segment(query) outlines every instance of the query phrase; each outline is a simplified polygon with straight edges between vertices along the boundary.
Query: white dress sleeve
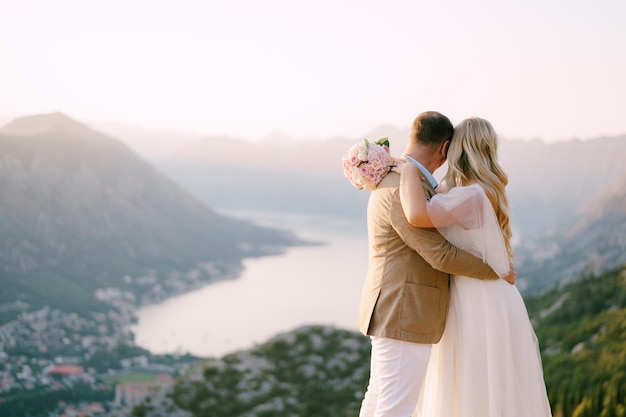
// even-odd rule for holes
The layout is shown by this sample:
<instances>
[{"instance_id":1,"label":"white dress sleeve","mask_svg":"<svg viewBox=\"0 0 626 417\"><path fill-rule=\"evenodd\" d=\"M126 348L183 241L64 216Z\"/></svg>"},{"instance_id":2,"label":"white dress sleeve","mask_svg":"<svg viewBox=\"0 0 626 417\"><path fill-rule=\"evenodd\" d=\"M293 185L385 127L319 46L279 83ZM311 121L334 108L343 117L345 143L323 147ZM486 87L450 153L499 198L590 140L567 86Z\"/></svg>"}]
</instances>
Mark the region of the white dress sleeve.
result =
<instances>
[{"instance_id":1,"label":"white dress sleeve","mask_svg":"<svg viewBox=\"0 0 626 417\"><path fill-rule=\"evenodd\" d=\"M435 194L427 204L427 211L433 224L447 240L455 246L483 259L501 278L507 275L510 268L503 235L492 206L483 188L478 184L473 184L469 186L455 187L445 194Z\"/></svg>"}]
</instances>

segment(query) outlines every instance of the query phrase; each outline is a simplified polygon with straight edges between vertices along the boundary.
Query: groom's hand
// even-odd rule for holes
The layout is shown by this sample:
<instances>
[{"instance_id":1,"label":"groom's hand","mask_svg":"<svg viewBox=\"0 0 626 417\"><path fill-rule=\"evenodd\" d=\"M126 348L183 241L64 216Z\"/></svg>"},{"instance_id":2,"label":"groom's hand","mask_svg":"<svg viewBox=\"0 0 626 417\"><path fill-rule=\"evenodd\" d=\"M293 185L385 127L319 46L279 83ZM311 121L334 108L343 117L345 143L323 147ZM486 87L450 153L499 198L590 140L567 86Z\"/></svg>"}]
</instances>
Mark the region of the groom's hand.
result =
<instances>
[{"instance_id":1,"label":"groom's hand","mask_svg":"<svg viewBox=\"0 0 626 417\"><path fill-rule=\"evenodd\" d=\"M514 268L511 264L511 268L509 272L509 274L502 278L507 281L509 284L514 285L516 280L516 273Z\"/></svg>"}]
</instances>

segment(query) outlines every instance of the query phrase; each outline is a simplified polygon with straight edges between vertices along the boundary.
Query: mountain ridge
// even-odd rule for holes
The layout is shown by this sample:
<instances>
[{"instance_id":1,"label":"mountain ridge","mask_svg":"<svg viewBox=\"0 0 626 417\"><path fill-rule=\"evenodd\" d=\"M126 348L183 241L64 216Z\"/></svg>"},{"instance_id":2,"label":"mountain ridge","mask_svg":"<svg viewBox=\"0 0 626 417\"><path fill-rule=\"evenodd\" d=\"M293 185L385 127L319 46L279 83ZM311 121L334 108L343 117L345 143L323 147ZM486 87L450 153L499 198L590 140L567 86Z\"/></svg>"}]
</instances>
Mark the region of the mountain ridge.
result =
<instances>
[{"instance_id":1,"label":"mountain ridge","mask_svg":"<svg viewBox=\"0 0 626 417\"><path fill-rule=\"evenodd\" d=\"M268 137L256 143L225 136L202 137L179 149L169 158L153 165L173 181L183 187L206 205L227 213L230 209L242 211L253 210L312 212L322 215L360 217L364 219L369 193L354 189L342 175L340 160L347 148L357 141L339 137L326 140L302 140L285 147L286 136L278 131L277 138ZM582 252L574 263L569 248L576 230L591 227L585 219L598 218L605 210L601 205L594 208L585 208L611 190L610 178L616 181L626 173L622 161L626 156L626 135L584 140L576 139L551 143L539 140L527 141L501 139L500 144L500 161L509 175L508 192L512 207L512 220L516 242L516 261L519 265L520 287L536 292L549 282L555 284L555 279L540 276L539 265L555 272L550 275L563 276L560 265L586 265L579 272L605 263L593 255ZM390 137L392 154L401 154L409 129L398 129L391 126L382 126L365 135L370 139ZM590 233L611 236L612 241L620 242L621 229L614 227L608 230ZM595 227L608 227L600 221Z\"/></svg>"},{"instance_id":2,"label":"mountain ridge","mask_svg":"<svg viewBox=\"0 0 626 417\"><path fill-rule=\"evenodd\" d=\"M548 288L562 286L569 282L577 280L584 275L596 276L606 270L614 268L626 262L626 191L626 175L595 198L584 205L582 216L571 224L570 228L565 228L550 239L556 255L541 259L524 260L517 268L518 276L526 292L537 293ZM530 281L528 277L536 277Z\"/></svg>"},{"instance_id":3,"label":"mountain ridge","mask_svg":"<svg viewBox=\"0 0 626 417\"><path fill-rule=\"evenodd\" d=\"M265 228L218 214L132 152L127 146L59 113L17 119L0 131L0 194L4 197L0 203L0 255L3 287L0 291L0 302L13 302L18 299L37 307L47 300L54 300L54 306L62 308L81 306L84 311L97 288L118 287L131 290L139 296L147 289L133 282L133 278L159 270L157 285L163 285L172 271L184 274L192 271L206 282L237 274L243 258L281 252L285 247L303 243L288 231ZM74 297L68 304L65 294Z\"/></svg>"}]
</instances>

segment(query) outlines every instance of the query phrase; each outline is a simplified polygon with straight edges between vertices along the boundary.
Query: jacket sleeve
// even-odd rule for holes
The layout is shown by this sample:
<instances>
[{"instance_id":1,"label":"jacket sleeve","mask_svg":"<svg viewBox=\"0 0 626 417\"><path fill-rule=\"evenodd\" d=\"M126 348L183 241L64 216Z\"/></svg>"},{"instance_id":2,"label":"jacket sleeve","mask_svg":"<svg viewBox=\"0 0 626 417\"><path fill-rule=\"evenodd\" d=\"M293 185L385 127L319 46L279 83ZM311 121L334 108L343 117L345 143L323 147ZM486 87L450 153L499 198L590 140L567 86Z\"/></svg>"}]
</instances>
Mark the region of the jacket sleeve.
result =
<instances>
[{"instance_id":1,"label":"jacket sleeve","mask_svg":"<svg viewBox=\"0 0 626 417\"><path fill-rule=\"evenodd\" d=\"M495 280L499 279L498 275L493 271L491 267L478 258L454 246L449 242L434 228L418 228L411 225L406 218L402 209L398 192L396 190L391 197L390 221L392 226L406 245L415 251L434 268L443 272L456 275L461 275L480 279Z\"/></svg>"}]
</instances>

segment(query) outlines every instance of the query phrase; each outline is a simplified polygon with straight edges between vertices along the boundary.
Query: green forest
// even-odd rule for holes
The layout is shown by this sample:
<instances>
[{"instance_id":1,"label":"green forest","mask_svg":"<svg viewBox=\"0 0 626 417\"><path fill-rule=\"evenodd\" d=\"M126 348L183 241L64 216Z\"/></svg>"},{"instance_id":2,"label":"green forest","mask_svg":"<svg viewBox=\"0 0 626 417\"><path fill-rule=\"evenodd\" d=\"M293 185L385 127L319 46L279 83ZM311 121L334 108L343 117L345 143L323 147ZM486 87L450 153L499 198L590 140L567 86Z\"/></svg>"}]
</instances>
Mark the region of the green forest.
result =
<instances>
[{"instance_id":1,"label":"green forest","mask_svg":"<svg viewBox=\"0 0 626 417\"><path fill-rule=\"evenodd\" d=\"M604 273L598 277L588 276L559 290L553 290L541 296L525 300L541 345L546 383L554 417L626 417L626 268L622 267Z\"/></svg>"}]
</instances>

